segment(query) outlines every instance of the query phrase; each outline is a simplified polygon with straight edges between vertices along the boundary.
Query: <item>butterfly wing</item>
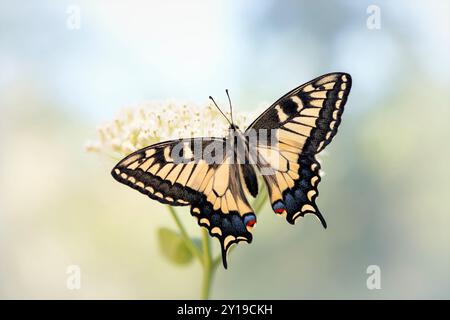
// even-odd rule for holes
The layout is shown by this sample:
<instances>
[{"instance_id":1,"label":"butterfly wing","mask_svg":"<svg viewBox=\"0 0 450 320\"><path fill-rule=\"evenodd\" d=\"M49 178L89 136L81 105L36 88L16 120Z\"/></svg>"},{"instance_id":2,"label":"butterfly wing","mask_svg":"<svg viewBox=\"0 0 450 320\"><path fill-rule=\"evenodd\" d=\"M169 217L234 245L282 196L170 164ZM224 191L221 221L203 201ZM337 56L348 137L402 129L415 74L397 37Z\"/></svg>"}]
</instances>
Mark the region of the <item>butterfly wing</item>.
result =
<instances>
[{"instance_id":1,"label":"butterfly wing","mask_svg":"<svg viewBox=\"0 0 450 320\"><path fill-rule=\"evenodd\" d=\"M285 215L288 222L294 224L297 218L309 213L315 214L326 229L326 223L315 203L318 193L317 186L321 179L319 175L320 165L315 156L328 145L336 134L352 83L350 75L345 73L330 73L317 78L292 90L277 101L252 123L247 130L268 130L269 135L275 135L263 142L258 141L256 146L258 158L257 165L262 173L268 188L273 210L278 214Z\"/></svg>"},{"instance_id":2,"label":"butterfly wing","mask_svg":"<svg viewBox=\"0 0 450 320\"><path fill-rule=\"evenodd\" d=\"M137 151L131 154L118 163L112 170L112 174L115 179L162 203L177 206L191 206L191 214L196 217L199 225L207 228L211 236L217 237L221 244L223 261L225 268L227 267L226 256L228 250L232 244L242 241L252 242L252 236L251 231L256 219L252 209L247 201L240 182L241 177L239 167L230 163L230 158L224 151L226 147L226 139L218 138L194 138L169 141L153 145ZM205 153L217 157L212 161L205 161Z\"/></svg>"}]
</instances>

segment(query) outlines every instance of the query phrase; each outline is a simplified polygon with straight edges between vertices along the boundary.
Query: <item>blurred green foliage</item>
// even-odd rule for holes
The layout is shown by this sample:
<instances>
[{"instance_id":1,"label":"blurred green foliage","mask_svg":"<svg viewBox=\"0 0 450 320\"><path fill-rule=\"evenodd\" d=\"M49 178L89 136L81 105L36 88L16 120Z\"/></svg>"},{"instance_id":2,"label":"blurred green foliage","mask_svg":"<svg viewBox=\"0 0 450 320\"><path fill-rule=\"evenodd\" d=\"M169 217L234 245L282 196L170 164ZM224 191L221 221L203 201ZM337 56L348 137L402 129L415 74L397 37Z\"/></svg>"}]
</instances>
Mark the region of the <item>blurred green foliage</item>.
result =
<instances>
[{"instance_id":1,"label":"blurred green foliage","mask_svg":"<svg viewBox=\"0 0 450 320\"><path fill-rule=\"evenodd\" d=\"M182 265L190 263L193 259L193 255L187 246L184 239L176 232L170 229L166 228L160 228L158 231L158 239L161 252L167 259L177 265Z\"/></svg>"}]
</instances>

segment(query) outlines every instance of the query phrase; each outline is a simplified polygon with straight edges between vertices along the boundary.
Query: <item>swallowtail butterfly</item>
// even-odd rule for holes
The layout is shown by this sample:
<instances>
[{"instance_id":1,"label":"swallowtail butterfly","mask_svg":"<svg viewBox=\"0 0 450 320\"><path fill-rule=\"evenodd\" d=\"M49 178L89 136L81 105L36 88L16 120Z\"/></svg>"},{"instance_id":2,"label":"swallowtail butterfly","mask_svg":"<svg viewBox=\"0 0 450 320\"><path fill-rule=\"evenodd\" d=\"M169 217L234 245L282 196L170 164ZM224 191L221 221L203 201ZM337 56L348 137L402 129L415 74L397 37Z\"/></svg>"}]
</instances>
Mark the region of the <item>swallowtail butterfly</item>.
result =
<instances>
[{"instance_id":1,"label":"swallowtail butterfly","mask_svg":"<svg viewBox=\"0 0 450 320\"><path fill-rule=\"evenodd\" d=\"M315 214L326 229L326 223L315 202L318 195L318 189L320 164L315 157L328 145L336 134L352 83L351 76L345 73L331 73L319 77L294 89L279 99L263 113L243 132L233 122L231 112L230 134L226 137L179 139L155 144L132 153L119 162L112 170L112 176L117 180L162 203L174 206L190 206L190 212L197 220L199 225L208 229L210 235L219 239L221 245L224 268L227 267L226 255L231 245L243 241L250 243L252 239L252 230L256 222L256 217L247 199L247 194L256 197L258 190L257 172L261 175L267 187L271 205L275 213L285 217L289 223L294 224L297 219L307 214ZM205 153L215 161L206 161ZM252 139L250 133L256 134L256 139Z\"/></svg>"}]
</instances>

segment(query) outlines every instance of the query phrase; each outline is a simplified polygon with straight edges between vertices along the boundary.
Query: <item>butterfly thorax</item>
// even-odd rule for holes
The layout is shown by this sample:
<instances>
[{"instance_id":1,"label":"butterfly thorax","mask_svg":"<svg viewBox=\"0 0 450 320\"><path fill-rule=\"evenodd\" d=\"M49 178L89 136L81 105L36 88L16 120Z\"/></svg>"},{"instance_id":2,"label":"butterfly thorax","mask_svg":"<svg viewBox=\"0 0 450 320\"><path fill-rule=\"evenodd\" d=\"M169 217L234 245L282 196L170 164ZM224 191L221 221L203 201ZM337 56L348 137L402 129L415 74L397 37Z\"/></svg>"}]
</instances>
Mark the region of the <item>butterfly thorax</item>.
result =
<instances>
[{"instance_id":1,"label":"butterfly thorax","mask_svg":"<svg viewBox=\"0 0 450 320\"><path fill-rule=\"evenodd\" d=\"M252 196L256 197L258 193L258 184L256 172L254 166L255 162L254 159L254 155L252 158L252 150L247 137L236 125L232 124L229 129L229 133L226 139L226 144L228 148L233 154L226 156L231 158L233 164L237 164L239 168L238 175L237 179L245 182L246 191Z\"/></svg>"}]
</instances>

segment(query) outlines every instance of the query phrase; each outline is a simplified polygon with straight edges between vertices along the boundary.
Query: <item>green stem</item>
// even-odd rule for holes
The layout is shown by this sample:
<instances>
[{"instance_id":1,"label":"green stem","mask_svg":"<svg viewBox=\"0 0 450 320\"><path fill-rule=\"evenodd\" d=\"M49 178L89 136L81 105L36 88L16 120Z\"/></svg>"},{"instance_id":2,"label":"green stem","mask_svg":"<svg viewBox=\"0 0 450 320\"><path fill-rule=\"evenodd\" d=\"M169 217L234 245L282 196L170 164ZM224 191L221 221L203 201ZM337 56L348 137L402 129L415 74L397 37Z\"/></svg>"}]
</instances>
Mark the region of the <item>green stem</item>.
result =
<instances>
[{"instance_id":1,"label":"green stem","mask_svg":"<svg viewBox=\"0 0 450 320\"><path fill-rule=\"evenodd\" d=\"M202 233L203 269L203 274L201 294L201 299L205 300L209 300L210 294L212 281L213 270L214 272L213 265L210 243L210 238L207 230L203 228Z\"/></svg>"},{"instance_id":2,"label":"green stem","mask_svg":"<svg viewBox=\"0 0 450 320\"><path fill-rule=\"evenodd\" d=\"M263 191L263 194L258 197L255 202L254 207L254 212L255 212L257 216L263 208L265 204L268 197L268 196L267 192Z\"/></svg>"},{"instance_id":3,"label":"green stem","mask_svg":"<svg viewBox=\"0 0 450 320\"><path fill-rule=\"evenodd\" d=\"M188 235L182 223L177 214L175 209L171 206L166 206L175 221L175 222L179 229L180 233L192 254L196 256L199 260L201 262L203 261L201 253L199 249Z\"/></svg>"},{"instance_id":4,"label":"green stem","mask_svg":"<svg viewBox=\"0 0 450 320\"><path fill-rule=\"evenodd\" d=\"M202 265L203 271L201 294L201 299L208 300L210 296L213 276L221 261L221 255L213 259L211 250L209 232L203 228L202 233L202 250L199 249L188 235L184 227L175 210L172 206L167 206L168 209L175 221L183 238L193 255L197 256ZM267 198L267 192L265 192L254 201L253 206L255 209L255 214L257 215L263 207ZM230 253L234 248L234 247L230 248Z\"/></svg>"}]
</instances>

